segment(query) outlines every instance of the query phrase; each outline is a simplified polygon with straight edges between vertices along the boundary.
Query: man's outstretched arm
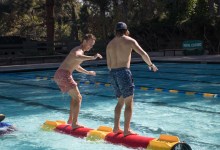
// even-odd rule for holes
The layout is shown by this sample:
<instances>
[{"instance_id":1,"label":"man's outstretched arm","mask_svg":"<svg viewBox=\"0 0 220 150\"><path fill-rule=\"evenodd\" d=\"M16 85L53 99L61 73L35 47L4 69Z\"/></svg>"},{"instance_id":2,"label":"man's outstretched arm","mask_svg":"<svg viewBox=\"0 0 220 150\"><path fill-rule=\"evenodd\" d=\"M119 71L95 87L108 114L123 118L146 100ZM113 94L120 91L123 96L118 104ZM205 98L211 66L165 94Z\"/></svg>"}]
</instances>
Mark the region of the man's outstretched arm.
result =
<instances>
[{"instance_id":1,"label":"man's outstretched arm","mask_svg":"<svg viewBox=\"0 0 220 150\"><path fill-rule=\"evenodd\" d=\"M133 39L132 42L132 50L133 48L135 52L137 52L148 65L149 67L153 69L154 72L158 70L158 68L152 63L150 58L148 54L143 50L136 40Z\"/></svg>"}]
</instances>

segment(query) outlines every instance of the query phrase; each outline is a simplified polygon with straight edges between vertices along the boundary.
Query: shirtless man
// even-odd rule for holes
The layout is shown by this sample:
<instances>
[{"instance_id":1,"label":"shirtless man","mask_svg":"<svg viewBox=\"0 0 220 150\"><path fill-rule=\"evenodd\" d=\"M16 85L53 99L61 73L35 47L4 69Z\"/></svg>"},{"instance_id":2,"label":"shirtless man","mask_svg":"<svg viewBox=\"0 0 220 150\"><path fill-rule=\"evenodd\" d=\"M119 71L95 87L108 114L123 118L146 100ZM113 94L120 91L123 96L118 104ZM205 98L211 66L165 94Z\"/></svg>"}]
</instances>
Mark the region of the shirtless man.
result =
<instances>
[{"instance_id":1,"label":"shirtless man","mask_svg":"<svg viewBox=\"0 0 220 150\"><path fill-rule=\"evenodd\" d=\"M84 51L89 51L93 46L95 44L95 40L96 40L95 36L91 34L86 34L83 39L81 45L76 47L71 50L69 54L62 63L56 72L54 76L54 79L57 84L62 92L64 93L68 93L71 97L70 110L69 118L67 122L68 124L72 124L72 128L75 129L80 127L84 127L82 125L78 124L78 117L80 109L82 98L82 97L76 83L73 78L71 73L75 70L82 73L95 76L97 74L93 71L88 71L81 67L80 64L84 61L90 60L94 60L98 58L102 58L102 56L101 55L97 53L96 55L92 56L88 56L84 55Z\"/></svg>"},{"instance_id":2,"label":"shirtless man","mask_svg":"<svg viewBox=\"0 0 220 150\"><path fill-rule=\"evenodd\" d=\"M113 132L116 133L121 133L122 131L120 128L120 116L122 108L125 103L124 120L124 136L126 136L132 134L136 134L130 128L130 123L132 115L133 105L134 89L134 85L132 77L132 75L129 68L130 68L131 54L132 50L139 54L146 63L150 69L151 69L155 72L158 70L156 66L151 62L150 58L146 52L140 47L136 40L128 36L129 32L126 24L122 22L118 22L116 26L116 36L108 43L106 51L107 64L109 71L110 69L111 86L112 84L116 97L118 98L118 102L115 108L115 115Z\"/></svg>"}]
</instances>

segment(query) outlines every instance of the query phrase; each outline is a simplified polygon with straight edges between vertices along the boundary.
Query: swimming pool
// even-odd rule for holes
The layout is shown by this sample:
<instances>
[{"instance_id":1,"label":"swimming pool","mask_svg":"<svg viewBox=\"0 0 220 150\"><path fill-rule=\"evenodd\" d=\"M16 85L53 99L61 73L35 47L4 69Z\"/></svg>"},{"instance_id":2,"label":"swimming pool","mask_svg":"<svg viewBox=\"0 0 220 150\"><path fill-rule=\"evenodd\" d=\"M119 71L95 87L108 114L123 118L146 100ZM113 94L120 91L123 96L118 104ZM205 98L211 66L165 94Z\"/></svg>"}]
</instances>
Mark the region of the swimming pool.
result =
<instances>
[{"instance_id":1,"label":"swimming pool","mask_svg":"<svg viewBox=\"0 0 220 150\"><path fill-rule=\"evenodd\" d=\"M133 130L141 135L158 138L160 134L169 134L178 136L182 140L183 140L191 146L193 150L218 150L220 147L219 140L220 142L220 106L220 100L219 96L220 88L220 66L213 64L189 64L167 63L157 63L160 72L155 73L148 71L146 64L133 64L131 67L136 87L133 117L131 122L131 126ZM58 88L51 78L56 70L45 70L43 71L4 73L0 73L0 113L3 113L8 117L4 120L13 124L18 128L18 131L0 137L0 144L1 150L18 149L16 150L31 149L37 150L46 149L60 149L64 150L69 149L82 149L89 150L96 149L100 150L107 149L115 150L122 149L129 149L123 146L108 144L102 142L92 142L72 137L71 136L54 132L46 132L41 130L41 126L47 119L52 120L67 120L69 109L70 96L60 93ZM116 101L112 92L112 88L108 86L109 81L107 68L104 66L90 67L88 69L97 71L97 76L95 77L74 72L74 78L80 82L79 87L83 96L83 100L79 119L80 123L95 129L100 125L113 126L114 109ZM202 93L213 93L216 97L204 97ZM92 84L98 82L102 85ZM123 115L121 119L123 125Z\"/></svg>"}]
</instances>

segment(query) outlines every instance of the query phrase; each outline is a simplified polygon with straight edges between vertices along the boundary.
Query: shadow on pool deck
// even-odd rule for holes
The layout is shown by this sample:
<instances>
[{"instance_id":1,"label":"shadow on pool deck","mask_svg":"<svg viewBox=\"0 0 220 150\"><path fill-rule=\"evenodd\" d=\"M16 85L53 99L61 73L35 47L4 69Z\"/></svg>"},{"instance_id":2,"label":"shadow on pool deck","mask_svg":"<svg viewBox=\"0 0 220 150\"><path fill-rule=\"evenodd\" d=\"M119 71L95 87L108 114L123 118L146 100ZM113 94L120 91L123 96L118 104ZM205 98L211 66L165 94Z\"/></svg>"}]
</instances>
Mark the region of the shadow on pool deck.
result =
<instances>
[{"instance_id":1,"label":"shadow on pool deck","mask_svg":"<svg viewBox=\"0 0 220 150\"><path fill-rule=\"evenodd\" d=\"M188 63L198 63L207 64L205 63L212 64L220 64L220 55L200 55L198 56L158 56L151 56L152 63L153 62L165 62L169 63L169 62ZM47 63L35 64L17 65L4 66L0 66L0 72L7 72L26 71L38 70L49 69L56 69L60 65L60 61L59 63ZM97 60L95 61L87 61L82 64L82 66L95 66L106 65L106 60ZM134 55L132 58L132 63L140 63L144 62L140 56Z\"/></svg>"}]
</instances>

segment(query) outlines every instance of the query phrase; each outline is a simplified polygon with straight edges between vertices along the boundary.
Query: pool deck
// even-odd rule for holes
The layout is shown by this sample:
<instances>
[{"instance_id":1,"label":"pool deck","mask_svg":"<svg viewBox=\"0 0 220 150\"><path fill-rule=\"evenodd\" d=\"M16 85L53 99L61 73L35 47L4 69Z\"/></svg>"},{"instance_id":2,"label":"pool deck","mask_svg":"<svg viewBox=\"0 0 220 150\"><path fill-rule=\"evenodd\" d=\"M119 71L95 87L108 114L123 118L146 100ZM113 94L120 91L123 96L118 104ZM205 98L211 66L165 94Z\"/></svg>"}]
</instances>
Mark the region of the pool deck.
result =
<instances>
[{"instance_id":1,"label":"pool deck","mask_svg":"<svg viewBox=\"0 0 220 150\"><path fill-rule=\"evenodd\" d=\"M169 63L173 62L184 63L193 63L212 64L220 64L220 55L202 55L198 56L152 56L151 58L152 62L162 62ZM27 71L39 70L48 69L56 69L60 65L60 61L59 63L49 63L35 64L17 65L4 66L0 66L0 73L4 72L8 72ZM106 65L106 60L97 60L95 61L87 61L82 64L82 66L93 66ZM132 62L130 63L139 63L144 62L140 56L134 56L133 58L132 56Z\"/></svg>"}]
</instances>

